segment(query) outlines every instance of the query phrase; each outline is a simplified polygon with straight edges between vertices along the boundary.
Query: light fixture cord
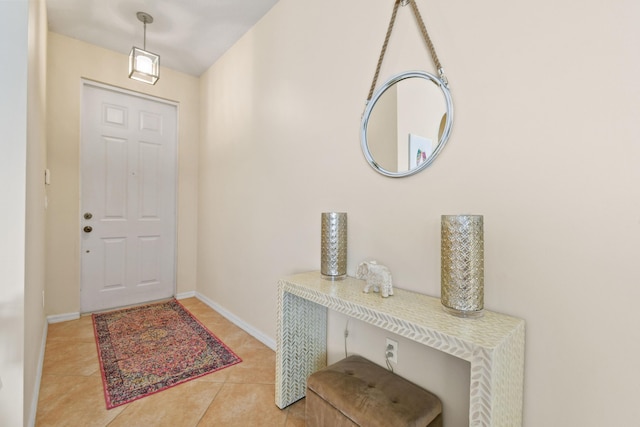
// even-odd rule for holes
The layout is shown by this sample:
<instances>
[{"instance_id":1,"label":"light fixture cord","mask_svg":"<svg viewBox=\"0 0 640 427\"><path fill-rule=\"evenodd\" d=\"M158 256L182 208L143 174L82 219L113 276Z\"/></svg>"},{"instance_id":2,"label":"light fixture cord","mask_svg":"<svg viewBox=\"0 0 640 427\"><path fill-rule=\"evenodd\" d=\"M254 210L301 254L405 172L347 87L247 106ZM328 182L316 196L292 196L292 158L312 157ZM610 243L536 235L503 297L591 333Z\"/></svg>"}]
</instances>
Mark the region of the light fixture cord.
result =
<instances>
[{"instance_id":1,"label":"light fixture cord","mask_svg":"<svg viewBox=\"0 0 640 427\"><path fill-rule=\"evenodd\" d=\"M374 76L367 100L368 103L372 98L379 75L380 70L396 18L397 12L401 3L404 7L408 3L410 3L418 25L442 80L445 85L449 83L444 75L444 71L436 53L434 46L429 36L416 3L415 0L395 0L391 18L384 41Z\"/></svg>"},{"instance_id":2,"label":"light fixture cord","mask_svg":"<svg viewBox=\"0 0 640 427\"><path fill-rule=\"evenodd\" d=\"M143 34L143 50L147 51L146 50L146 30L147 20L146 16L143 20L143 29L144 27Z\"/></svg>"}]
</instances>

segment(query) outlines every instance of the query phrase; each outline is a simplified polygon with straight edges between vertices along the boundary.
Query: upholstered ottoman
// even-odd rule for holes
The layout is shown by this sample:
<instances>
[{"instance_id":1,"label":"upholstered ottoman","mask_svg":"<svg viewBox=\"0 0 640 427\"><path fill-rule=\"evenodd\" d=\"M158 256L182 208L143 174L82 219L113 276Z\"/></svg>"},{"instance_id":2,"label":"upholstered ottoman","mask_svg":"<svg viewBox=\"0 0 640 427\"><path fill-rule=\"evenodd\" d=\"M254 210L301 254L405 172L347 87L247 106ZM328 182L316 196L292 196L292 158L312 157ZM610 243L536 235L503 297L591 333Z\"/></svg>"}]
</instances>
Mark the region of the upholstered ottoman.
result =
<instances>
[{"instance_id":1,"label":"upholstered ottoman","mask_svg":"<svg viewBox=\"0 0 640 427\"><path fill-rule=\"evenodd\" d=\"M355 426L372 427L416 426L442 427L442 408L440 400L431 393L387 370L359 356L350 356L311 375L307 381L306 404L306 427L350 427Z\"/></svg>"}]
</instances>

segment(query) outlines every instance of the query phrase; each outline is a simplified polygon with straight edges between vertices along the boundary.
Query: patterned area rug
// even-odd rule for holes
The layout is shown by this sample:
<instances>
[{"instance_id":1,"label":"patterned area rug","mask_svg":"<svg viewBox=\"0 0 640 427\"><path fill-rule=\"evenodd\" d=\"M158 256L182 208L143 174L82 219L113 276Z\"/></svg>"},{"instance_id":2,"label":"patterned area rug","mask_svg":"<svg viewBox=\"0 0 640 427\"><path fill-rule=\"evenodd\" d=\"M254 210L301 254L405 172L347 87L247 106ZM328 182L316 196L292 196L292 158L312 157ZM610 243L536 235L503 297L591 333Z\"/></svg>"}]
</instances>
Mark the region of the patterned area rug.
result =
<instances>
[{"instance_id":1,"label":"patterned area rug","mask_svg":"<svg viewBox=\"0 0 640 427\"><path fill-rule=\"evenodd\" d=\"M201 324L176 299L171 301L129 308L111 312L94 314L93 322L102 374L107 410L119 406L201 376L241 362L240 358Z\"/></svg>"}]
</instances>

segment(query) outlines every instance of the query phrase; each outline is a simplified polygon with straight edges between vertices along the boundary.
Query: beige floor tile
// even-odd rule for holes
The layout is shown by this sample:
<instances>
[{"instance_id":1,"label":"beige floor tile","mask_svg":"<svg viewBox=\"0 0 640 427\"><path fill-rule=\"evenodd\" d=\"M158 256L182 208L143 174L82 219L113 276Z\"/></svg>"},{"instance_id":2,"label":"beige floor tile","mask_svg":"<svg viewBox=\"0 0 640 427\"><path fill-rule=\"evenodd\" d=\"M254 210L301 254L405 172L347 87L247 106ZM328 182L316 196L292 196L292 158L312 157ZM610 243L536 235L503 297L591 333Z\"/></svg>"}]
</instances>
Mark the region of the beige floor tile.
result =
<instances>
[{"instance_id":1,"label":"beige floor tile","mask_svg":"<svg viewBox=\"0 0 640 427\"><path fill-rule=\"evenodd\" d=\"M43 366L43 375L81 375L86 376L94 374L99 371L100 367L97 356L97 350L95 342L88 342L73 340L59 340L47 341Z\"/></svg>"},{"instance_id":2,"label":"beige floor tile","mask_svg":"<svg viewBox=\"0 0 640 427\"><path fill-rule=\"evenodd\" d=\"M181 304L188 310L193 313L197 315L201 313L209 314L210 313L217 316L224 318L220 314L212 310L211 308L201 301L194 297L183 299L179 300L180 304Z\"/></svg>"},{"instance_id":3,"label":"beige floor tile","mask_svg":"<svg viewBox=\"0 0 640 427\"><path fill-rule=\"evenodd\" d=\"M237 353L244 361L237 365L234 370L230 371L227 381L235 383L250 383L275 384L275 352L263 345L258 346L245 343L246 344L237 349Z\"/></svg>"},{"instance_id":4,"label":"beige floor tile","mask_svg":"<svg viewBox=\"0 0 640 427\"><path fill-rule=\"evenodd\" d=\"M237 365L231 365L233 366L226 367L217 371L203 376L199 378L194 380L198 382L206 382L223 383L227 381L231 371L236 368Z\"/></svg>"},{"instance_id":5,"label":"beige floor tile","mask_svg":"<svg viewBox=\"0 0 640 427\"><path fill-rule=\"evenodd\" d=\"M194 380L133 402L109 424L109 427L138 427L156 426L189 427L196 426L222 386L222 384L215 384L199 383Z\"/></svg>"},{"instance_id":6,"label":"beige floor tile","mask_svg":"<svg viewBox=\"0 0 640 427\"><path fill-rule=\"evenodd\" d=\"M228 346L233 349L238 347L247 340L252 338L249 334L239 328L228 321L223 323L209 324L203 321L203 325L219 339L223 341Z\"/></svg>"},{"instance_id":7,"label":"beige floor tile","mask_svg":"<svg viewBox=\"0 0 640 427\"><path fill-rule=\"evenodd\" d=\"M51 341L64 340L68 340L88 342L95 342L95 339L92 320L91 316L82 316L80 319L52 324L48 325L47 334L47 339Z\"/></svg>"},{"instance_id":8,"label":"beige floor tile","mask_svg":"<svg viewBox=\"0 0 640 427\"><path fill-rule=\"evenodd\" d=\"M287 419L285 427L304 427L305 425L306 408L305 407L305 399L302 399L297 402L291 405L287 408L288 412Z\"/></svg>"},{"instance_id":9,"label":"beige floor tile","mask_svg":"<svg viewBox=\"0 0 640 427\"><path fill-rule=\"evenodd\" d=\"M67 376L61 377L57 376L43 379L36 420L36 427L60 426L71 427L98 427L108 425L124 408L124 406L107 411L102 386L101 376L75 377Z\"/></svg>"},{"instance_id":10,"label":"beige floor tile","mask_svg":"<svg viewBox=\"0 0 640 427\"><path fill-rule=\"evenodd\" d=\"M235 384L225 383L213 402L198 425L200 427L217 426L232 427L263 426L276 427L285 425L287 416L287 410L280 410L275 404L275 390L273 385L263 384Z\"/></svg>"}]
</instances>

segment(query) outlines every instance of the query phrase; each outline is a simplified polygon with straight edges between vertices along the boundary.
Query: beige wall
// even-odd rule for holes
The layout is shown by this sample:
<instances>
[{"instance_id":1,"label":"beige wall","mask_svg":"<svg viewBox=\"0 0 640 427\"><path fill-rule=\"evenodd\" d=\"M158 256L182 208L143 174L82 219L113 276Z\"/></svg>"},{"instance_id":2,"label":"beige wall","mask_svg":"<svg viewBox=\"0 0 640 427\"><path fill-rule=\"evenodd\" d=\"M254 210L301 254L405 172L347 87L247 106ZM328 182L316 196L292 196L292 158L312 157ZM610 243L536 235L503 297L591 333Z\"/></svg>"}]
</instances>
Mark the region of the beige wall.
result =
<instances>
[{"instance_id":1,"label":"beige wall","mask_svg":"<svg viewBox=\"0 0 640 427\"><path fill-rule=\"evenodd\" d=\"M360 118L391 10L391 1L281 0L270 13L202 77L202 136L199 160L198 290L267 335L275 338L276 282L283 275L319 268L319 224L321 211L342 210L349 212L349 274L365 258L374 257L391 268L397 286L435 296L440 295L440 214L476 213L485 215L485 308L525 318L527 325L524 424L530 427L546 425L563 426L634 425L640 415L637 399L640 376L636 358L640 352L639 313L640 169L640 58L638 54L640 3L633 0L566 2L544 0L537 2L439 0L418 2L451 84L456 116L451 140L435 163L417 176L396 180L379 176L366 163L360 150L358 130ZM447 426L466 425L468 365L400 340L398 372L438 393L445 400ZM408 68L434 71L408 10L401 10L382 73L383 77ZM349 351L362 353L381 364L385 334L353 321ZM341 357L343 317L331 316L330 359Z\"/></svg>"},{"instance_id":2,"label":"beige wall","mask_svg":"<svg viewBox=\"0 0 640 427\"><path fill-rule=\"evenodd\" d=\"M34 421L36 399L39 385L38 370L40 359L44 352L42 347L45 328L45 313L41 298L45 287L45 226L46 220L44 171L46 167L46 98L47 36L48 32L45 0L29 1L29 33L28 37L29 67L28 75L27 158L26 226L25 311L24 362L25 366L24 381L24 420Z\"/></svg>"},{"instance_id":3,"label":"beige wall","mask_svg":"<svg viewBox=\"0 0 640 427\"><path fill-rule=\"evenodd\" d=\"M49 33L48 63L48 163L52 178L48 191L49 203L47 222L47 295L46 308L48 314L62 314L80 311L79 252L80 221L79 204L79 150L81 79L84 78L178 102L178 160L177 293L196 290L196 275L197 189L197 151L199 136L198 111L199 105L198 78L162 68L159 82L153 86L127 79L128 59L126 55L103 49L54 33Z\"/></svg>"}]
</instances>

